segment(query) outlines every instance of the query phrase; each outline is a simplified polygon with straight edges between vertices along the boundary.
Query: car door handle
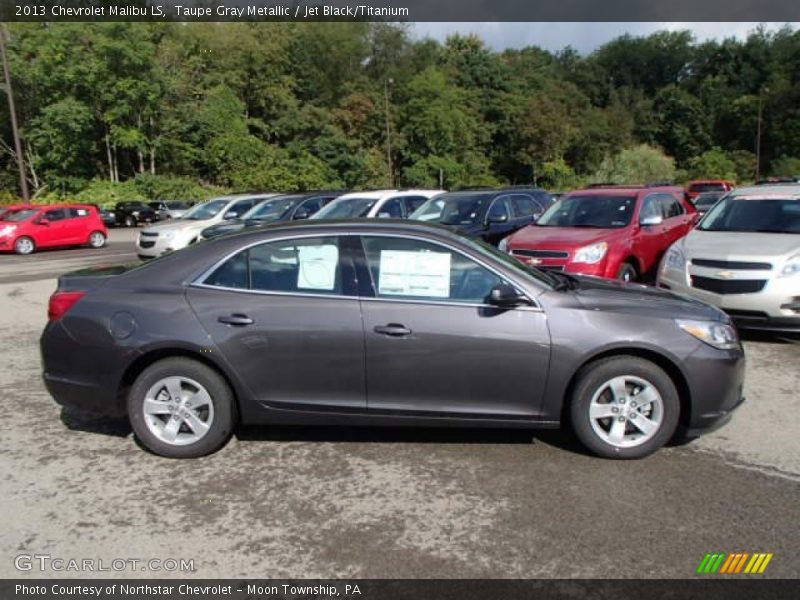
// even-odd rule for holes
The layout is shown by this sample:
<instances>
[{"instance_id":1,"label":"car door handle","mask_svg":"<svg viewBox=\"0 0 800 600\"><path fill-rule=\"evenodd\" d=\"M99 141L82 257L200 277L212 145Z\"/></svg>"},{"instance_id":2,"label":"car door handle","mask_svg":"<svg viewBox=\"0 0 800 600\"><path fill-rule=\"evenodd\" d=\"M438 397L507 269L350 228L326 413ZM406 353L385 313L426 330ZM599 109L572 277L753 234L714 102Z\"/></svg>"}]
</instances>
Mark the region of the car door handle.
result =
<instances>
[{"instance_id":1,"label":"car door handle","mask_svg":"<svg viewBox=\"0 0 800 600\"><path fill-rule=\"evenodd\" d=\"M410 335L412 331L401 324L391 323L383 326L374 326L374 332L376 333L393 337L402 337Z\"/></svg>"},{"instance_id":2,"label":"car door handle","mask_svg":"<svg viewBox=\"0 0 800 600\"><path fill-rule=\"evenodd\" d=\"M236 326L244 326L253 324L254 320L246 315L242 314L233 314L225 316L219 316L217 320L221 323Z\"/></svg>"}]
</instances>

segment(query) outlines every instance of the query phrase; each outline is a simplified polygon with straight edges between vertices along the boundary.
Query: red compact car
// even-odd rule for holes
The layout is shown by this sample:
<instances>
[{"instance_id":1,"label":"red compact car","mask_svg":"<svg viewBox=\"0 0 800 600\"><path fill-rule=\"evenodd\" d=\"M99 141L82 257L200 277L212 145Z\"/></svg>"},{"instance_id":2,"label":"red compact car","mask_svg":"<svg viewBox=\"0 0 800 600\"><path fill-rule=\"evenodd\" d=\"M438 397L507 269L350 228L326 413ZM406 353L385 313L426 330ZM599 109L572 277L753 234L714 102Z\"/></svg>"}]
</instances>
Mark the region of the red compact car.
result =
<instances>
[{"instance_id":1,"label":"red compact car","mask_svg":"<svg viewBox=\"0 0 800 600\"><path fill-rule=\"evenodd\" d=\"M689 182L686 189L686 193L690 200L694 200L699 194L706 192L721 192L726 193L732 190L734 187L732 182L724 180L695 180Z\"/></svg>"},{"instance_id":2,"label":"red compact car","mask_svg":"<svg viewBox=\"0 0 800 600\"><path fill-rule=\"evenodd\" d=\"M524 228L502 241L500 247L524 263L545 270L555 270L632 281L656 270L662 256L671 244L688 233L698 218L697 210L686 200L683 188L671 186L598 186L568 194L546 211L535 224Z\"/></svg>"},{"instance_id":3,"label":"red compact car","mask_svg":"<svg viewBox=\"0 0 800 600\"><path fill-rule=\"evenodd\" d=\"M108 232L96 209L91 205L64 205L29 206L10 211L0 217L0 251L13 251L19 254L27 255L39 248L78 245L87 245L93 248L100 248L105 245Z\"/></svg>"}]
</instances>

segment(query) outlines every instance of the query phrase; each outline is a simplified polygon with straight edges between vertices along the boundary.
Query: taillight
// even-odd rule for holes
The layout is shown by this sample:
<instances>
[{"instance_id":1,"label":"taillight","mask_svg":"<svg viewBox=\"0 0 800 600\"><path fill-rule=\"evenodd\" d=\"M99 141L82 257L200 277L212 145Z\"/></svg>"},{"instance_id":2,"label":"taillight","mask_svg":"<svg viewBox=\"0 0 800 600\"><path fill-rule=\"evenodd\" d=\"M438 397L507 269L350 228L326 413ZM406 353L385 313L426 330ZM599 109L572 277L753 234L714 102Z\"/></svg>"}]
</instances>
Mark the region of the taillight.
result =
<instances>
[{"instance_id":1,"label":"taillight","mask_svg":"<svg viewBox=\"0 0 800 600\"><path fill-rule=\"evenodd\" d=\"M50 296L48 307L48 317L51 321L61 319L69 310L77 302L86 294L82 291L56 291Z\"/></svg>"}]
</instances>

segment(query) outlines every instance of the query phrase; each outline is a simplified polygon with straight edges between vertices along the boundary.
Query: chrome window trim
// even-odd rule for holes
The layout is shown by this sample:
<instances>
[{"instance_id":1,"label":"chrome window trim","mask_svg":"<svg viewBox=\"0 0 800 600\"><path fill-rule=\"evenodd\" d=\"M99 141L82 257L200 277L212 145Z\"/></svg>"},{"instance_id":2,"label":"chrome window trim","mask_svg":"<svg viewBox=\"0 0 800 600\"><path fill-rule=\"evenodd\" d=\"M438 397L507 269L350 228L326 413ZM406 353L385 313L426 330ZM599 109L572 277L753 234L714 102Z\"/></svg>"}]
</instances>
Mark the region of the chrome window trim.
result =
<instances>
[{"instance_id":1,"label":"chrome window trim","mask_svg":"<svg viewBox=\"0 0 800 600\"><path fill-rule=\"evenodd\" d=\"M526 286L520 283L516 278L508 276L483 260L438 240L406 234L378 232L337 231L329 233L321 232L289 235L263 240L259 240L238 248L226 255L189 282L188 286L267 295L278 295L329 298L341 298L365 300L375 300L393 302L410 302L422 304L442 304L460 306L471 306L497 308L493 305L482 303L469 303L446 300L442 301L398 298L387 298L369 297L357 295L351 296L339 294L321 294L244 289L210 285L203 283L213 272L229 259L242 252L256 246L268 243L313 238L357 236L387 237L427 242L444 248L461 255L485 268L501 278L508 281L524 292L533 305L528 307L516 307L512 310L523 309L544 312L538 300L525 292Z\"/></svg>"}]
</instances>

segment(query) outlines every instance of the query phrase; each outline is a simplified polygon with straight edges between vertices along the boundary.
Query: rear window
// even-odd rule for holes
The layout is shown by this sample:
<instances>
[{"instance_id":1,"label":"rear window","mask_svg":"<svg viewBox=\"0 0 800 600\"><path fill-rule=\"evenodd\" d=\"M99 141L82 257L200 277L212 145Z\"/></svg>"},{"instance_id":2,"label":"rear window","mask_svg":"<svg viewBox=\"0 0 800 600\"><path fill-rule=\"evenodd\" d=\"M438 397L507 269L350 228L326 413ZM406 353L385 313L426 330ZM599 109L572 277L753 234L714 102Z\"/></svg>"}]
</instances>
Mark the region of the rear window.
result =
<instances>
[{"instance_id":1,"label":"rear window","mask_svg":"<svg viewBox=\"0 0 800 600\"><path fill-rule=\"evenodd\" d=\"M697 183L695 184L691 184L689 190L692 192L696 192L703 193L701 192L721 191L725 191L725 186L720 183Z\"/></svg>"}]
</instances>

